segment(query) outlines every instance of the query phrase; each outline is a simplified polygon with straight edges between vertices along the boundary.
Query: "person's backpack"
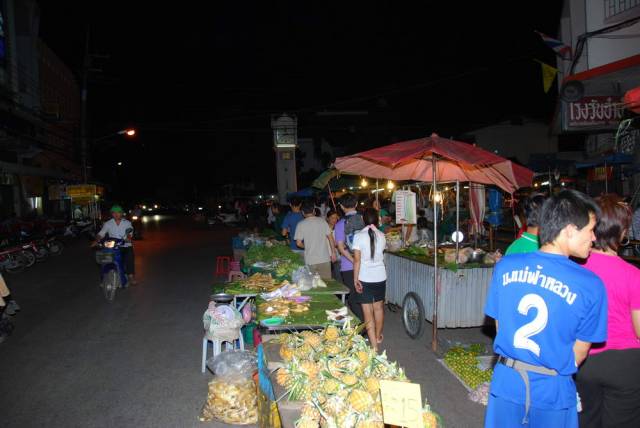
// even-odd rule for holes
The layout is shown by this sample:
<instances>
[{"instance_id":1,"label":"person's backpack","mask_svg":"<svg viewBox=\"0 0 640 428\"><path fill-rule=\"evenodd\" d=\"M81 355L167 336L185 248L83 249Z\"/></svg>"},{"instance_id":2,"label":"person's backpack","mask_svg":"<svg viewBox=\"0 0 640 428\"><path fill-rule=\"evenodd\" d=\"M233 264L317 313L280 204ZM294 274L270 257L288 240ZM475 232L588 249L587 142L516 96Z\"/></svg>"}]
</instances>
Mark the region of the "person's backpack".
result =
<instances>
[{"instance_id":1,"label":"person's backpack","mask_svg":"<svg viewBox=\"0 0 640 428\"><path fill-rule=\"evenodd\" d=\"M349 251L353 254L353 249L352 247L355 234L356 233L361 230L365 227L363 218L360 213L356 213L346 216L345 219L344 231L345 235L345 244Z\"/></svg>"}]
</instances>

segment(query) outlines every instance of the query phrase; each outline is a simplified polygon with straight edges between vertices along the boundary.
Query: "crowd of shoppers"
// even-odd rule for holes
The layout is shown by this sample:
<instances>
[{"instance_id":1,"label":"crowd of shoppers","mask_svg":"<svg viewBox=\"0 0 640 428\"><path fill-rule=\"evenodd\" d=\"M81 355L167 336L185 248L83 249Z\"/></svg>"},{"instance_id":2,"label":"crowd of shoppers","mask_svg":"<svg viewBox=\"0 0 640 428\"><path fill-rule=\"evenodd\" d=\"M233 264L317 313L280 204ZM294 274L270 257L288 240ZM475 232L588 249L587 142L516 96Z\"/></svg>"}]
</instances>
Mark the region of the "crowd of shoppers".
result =
<instances>
[{"instance_id":1,"label":"crowd of shoppers","mask_svg":"<svg viewBox=\"0 0 640 428\"><path fill-rule=\"evenodd\" d=\"M495 319L497 332L493 348L500 357L494 371L485 423L486 427L523 426L574 427L640 427L640 373L637 369L640 358L640 270L617 255L632 231L632 211L617 195L605 195L594 200L580 192L565 190L545 199L543 195L533 194L524 204L527 231L509 248L506 256L496 265L485 309L487 315Z\"/></svg>"}]
</instances>

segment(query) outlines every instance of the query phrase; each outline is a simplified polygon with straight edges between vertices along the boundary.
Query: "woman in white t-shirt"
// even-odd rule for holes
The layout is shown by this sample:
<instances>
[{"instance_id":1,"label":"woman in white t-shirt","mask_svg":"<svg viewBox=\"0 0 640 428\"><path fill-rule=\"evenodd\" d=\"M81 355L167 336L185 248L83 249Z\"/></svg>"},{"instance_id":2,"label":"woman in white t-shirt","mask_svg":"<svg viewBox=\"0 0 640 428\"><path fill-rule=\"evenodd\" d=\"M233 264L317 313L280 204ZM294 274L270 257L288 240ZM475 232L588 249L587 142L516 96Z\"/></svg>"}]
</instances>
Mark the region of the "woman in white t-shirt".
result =
<instances>
[{"instance_id":1,"label":"woman in white t-shirt","mask_svg":"<svg viewBox=\"0 0 640 428\"><path fill-rule=\"evenodd\" d=\"M386 287L386 272L383 253L386 245L385 235L377 229L379 216L377 210L368 207L363 216L365 228L355 234L353 242L354 258L354 282L356 291L355 302L362 305L364 321L371 346L377 351L379 345L383 341L384 306Z\"/></svg>"}]
</instances>

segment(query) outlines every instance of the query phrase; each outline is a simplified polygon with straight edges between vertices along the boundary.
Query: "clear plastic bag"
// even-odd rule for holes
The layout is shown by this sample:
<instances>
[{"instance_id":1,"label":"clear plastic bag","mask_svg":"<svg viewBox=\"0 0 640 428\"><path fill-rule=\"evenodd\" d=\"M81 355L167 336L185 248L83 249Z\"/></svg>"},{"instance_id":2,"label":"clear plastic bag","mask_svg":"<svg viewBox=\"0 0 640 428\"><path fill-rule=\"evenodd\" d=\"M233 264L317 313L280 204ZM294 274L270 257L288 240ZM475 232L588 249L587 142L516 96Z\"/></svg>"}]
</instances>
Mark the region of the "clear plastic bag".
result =
<instances>
[{"instance_id":1,"label":"clear plastic bag","mask_svg":"<svg viewBox=\"0 0 640 428\"><path fill-rule=\"evenodd\" d=\"M228 424L241 425L256 424L258 420L257 391L254 381L250 379L234 378L224 378L216 376L208 385L208 393L207 400L202 409L200 420L204 422L216 419Z\"/></svg>"},{"instance_id":2,"label":"clear plastic bag","mask_svg":"<svg viewBox=\"0 0 640 428\"><path fill-rule=\"evenodd\" d=\"M254 352L243 350L225 351L214 358L210 358L207 362L207 366L215 375L213 380L209 382L207 401L203 407L200 417L200 421L210 421L216 419L228 424L244 425L257 423L257 395L256 386L252 378L257 369L257 356Z\"/></svg>"},{"instance_id":3,"label":"clear plastic bag","mask_svg":"<svg viewBox=\"0 0 640 428\"><path fill-rule=\"evenodd\" d=\"M221 378L244 379L251 379L253 375L257 370L257 356L255 352L244 350L232 350L223 352L217 356L207 360L207 366L216 376Z\"/></svg>"}]
</instances>

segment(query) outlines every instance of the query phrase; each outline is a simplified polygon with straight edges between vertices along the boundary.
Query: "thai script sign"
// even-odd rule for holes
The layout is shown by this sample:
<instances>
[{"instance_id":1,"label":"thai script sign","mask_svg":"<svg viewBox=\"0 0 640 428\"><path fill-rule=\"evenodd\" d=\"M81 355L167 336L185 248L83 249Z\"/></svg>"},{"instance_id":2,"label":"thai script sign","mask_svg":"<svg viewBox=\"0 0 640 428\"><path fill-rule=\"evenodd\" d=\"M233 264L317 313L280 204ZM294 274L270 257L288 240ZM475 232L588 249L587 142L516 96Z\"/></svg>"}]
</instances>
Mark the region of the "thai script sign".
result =
<instances>
[{"instance_id":1,"label":"thai script sign","mask_svg":"<svg viewBox=\"0 0 640 428\"><path fill-rule=\"evenodd\" d=\"M601 128L615 128L623 118L624 108L620 97L604 96L590 96L582 99L576 102L567 103L565 112L566 118L566 126L569 128L592 127Z\"/></svg>"}]
</instances>

